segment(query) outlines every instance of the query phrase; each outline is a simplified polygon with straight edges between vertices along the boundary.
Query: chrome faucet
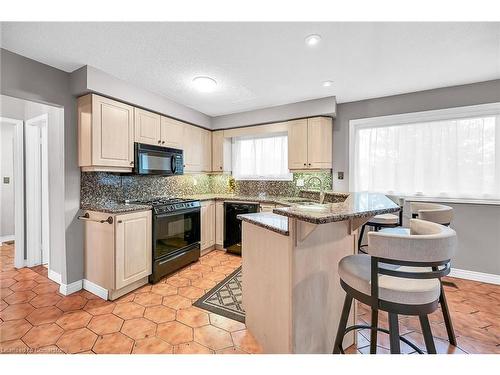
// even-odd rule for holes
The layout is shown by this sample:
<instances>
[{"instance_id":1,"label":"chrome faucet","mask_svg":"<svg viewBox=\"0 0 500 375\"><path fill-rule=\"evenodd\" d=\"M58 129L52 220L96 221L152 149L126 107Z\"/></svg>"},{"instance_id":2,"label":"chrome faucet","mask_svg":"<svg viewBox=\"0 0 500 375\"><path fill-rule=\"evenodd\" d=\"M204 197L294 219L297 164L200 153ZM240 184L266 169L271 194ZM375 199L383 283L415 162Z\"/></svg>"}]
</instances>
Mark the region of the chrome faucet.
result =
<instances>
[{"instance_id":1,"label":"chrome faucet","mask_svg":"<svg viewBox=\"0 0 500 375\"><path fill-rule=\"evenodd\" d=\"M306 185L308 187L310 187L310 183L312 180L316 180L319 182L320 190L320 199L319 203L322 204L324 200L324 188L322 180L318 177L316 176L312 176L307 180Z\"/></svg>"}]
</instances>

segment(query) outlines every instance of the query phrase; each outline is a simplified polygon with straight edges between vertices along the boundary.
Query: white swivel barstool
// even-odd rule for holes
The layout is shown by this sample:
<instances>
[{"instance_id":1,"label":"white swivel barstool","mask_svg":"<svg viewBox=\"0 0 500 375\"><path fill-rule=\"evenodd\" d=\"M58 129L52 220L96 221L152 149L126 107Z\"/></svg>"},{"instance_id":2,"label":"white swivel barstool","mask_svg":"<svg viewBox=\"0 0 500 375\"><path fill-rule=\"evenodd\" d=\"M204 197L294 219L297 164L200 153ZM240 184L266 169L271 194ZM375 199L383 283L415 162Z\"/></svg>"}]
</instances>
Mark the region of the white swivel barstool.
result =
<instances>
[{"instance_id":1,"label":"white swivel barstool","mask_svg":"<svg viewBox=\"0 0 500 375\"><path fill-rule=\"evenodd\" d=\"M447 226L449 226L453 218L453 208L442 204L422 202L410 202L410 209L413 218L417 218L423 220L432 222ZM457 342L445 293L441 280L441 286L440 303L449 341L452 345L456 346ZM399 228L390 228L382 229L382 232L387 233L396 233L404 235L410 235L410 228L397 227Z\"/></svg>"},{"instance_id":2,"label":"white swivel barstool","mask_svg":"<svg viewBox=\"0 0 500 375\"><path fill-rule=\"evenodd\" d=\"M358 254L345 257L339 262L340 283L346 294L333 352L338 353L343 352L342 343L344 335L351 330L360 329L371 329L370 353L376 353L377 331L389 333L391 353L400 353L400 339L422 354L422 351L404 337L399 336L398 314L418 316L428 353L436 353L428 316L438 308L441 291L440 278L448 274L450 270L450 261L456 251L456 232L450 228L439 224L417 219L410 219L410 235L380 231L368 233L368 251L370 255ZM371 307L371 325L356 325L346 328L353 298ZM378 327L378 310L387 311L389 315L389 331Z\"/></svg>"},{"instance_id":3,"label":"white swivel barstool","mask_svg":"<svg viewBox=\"0 0 500 375\"><path fill-rule=\"evenodd\" d=\"M360 233L358 240L358 250L363 253L366 253L363 249L362 241L366 226L372 227L376 231L385 228L394 228L402 226L403 224L402 216L403 212L404 199L400 197L391 195L387 195L387 197L400 206L400 210L398 214L389 213L385 214L376 215L369 220L369 221L362 225Z\"/></svg>"}]
</instances>

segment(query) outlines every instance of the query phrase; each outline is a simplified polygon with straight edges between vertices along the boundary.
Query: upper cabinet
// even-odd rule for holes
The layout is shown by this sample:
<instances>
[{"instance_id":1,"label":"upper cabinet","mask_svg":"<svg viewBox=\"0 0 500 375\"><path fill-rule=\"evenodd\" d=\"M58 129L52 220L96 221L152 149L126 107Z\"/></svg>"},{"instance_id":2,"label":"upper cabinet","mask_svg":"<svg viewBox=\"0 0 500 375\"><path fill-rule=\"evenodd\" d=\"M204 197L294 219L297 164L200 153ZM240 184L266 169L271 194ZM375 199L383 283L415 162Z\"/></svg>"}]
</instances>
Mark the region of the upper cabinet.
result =
<instances>
[{"instance_id":1,"label":"upper cabinet","mask_svg":"<svg viewBox=\"0 0 500 375\"><path fill-rule=\"evenodd\" d=\"M332 119L324 117L315 117L313 118L291 121L289 122L288 139L288 162L290 170L317 169L332 169L332 144L333 132Z\"/></svg>"},{"instance_id":2,"label":"upper cabinet","mask_svg":"<svg viewBox=\"0 0 500 375\"><path fill-rule=\"evenodd\" d=\"M184 152L184 171L189 173L198 172L211 172L212 156L212 138L211 131L188 124L183 124L183 139L182 143Z\"/></svg>"},{"instance_id":3,"label":"upper cabinet","mask_svg":"<svg viewBox=\"0 0 500 375\"><path fill-rule=\"evenodd\" d=\"M202 149L202 153L201 170L205 172L210 172L212 169L212 133L210 130L202 129L202 143L201 147Z\"/></svg>"},{"instance_id":4,"label":"upper cabinet","mask_svg":"<svg viewBox=\"0 0 500 375\"><path fill-rule=\"evenodd\" d=\"M161 145L167 147L179 149L183 149L182 143L183 141L183 129L185 124L177 120L173 119L163 116L161 116L161 127L160 131L161 139Z\"/></svg>"},{"instance_id":5,"label":"upper cabinet","mask_svg":"<svg viewBox=\"0 0 500 375\"><path fill-rule=\"evenodd\" d=\"M161 129L160 124L161 116L157 114L137 108L135 108L134 111L135 125L134 123L135 135L135 142L153 145L162 145L161 134Z\"/></svg>"},{"instance_id":6,"label":"upper cabinet","mask_svg":"<svg viewBox=\"0 0 500 375\"><path fill-rule=\"evenodd\" d=\"M224 137L224 133L223 129L218 131L212 131L212 166L211 170L214 172L231 172L231 140Z\"/></svg>"},{"instance_id":7,"label":"upper cabinet","mask_svg":"<svg viewBox=\"0 0 500 375\"><path fill-rule=\"evenodd\" d=\"M78 121L79 143L79 166L85 171L131 172L134 164L133 144L134 140L134 108L120 102L93 94L89 94L78 98Z\"/></svg>"}]
</instances>

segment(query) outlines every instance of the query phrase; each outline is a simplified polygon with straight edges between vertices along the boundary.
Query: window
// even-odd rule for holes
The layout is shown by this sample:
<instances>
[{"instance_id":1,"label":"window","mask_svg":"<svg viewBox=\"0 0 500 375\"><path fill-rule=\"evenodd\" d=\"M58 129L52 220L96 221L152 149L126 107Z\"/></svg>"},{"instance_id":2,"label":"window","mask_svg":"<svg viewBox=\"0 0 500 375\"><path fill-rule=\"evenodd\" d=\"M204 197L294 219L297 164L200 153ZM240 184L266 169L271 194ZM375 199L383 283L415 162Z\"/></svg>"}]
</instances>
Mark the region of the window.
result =
<instances>
[{"instance_id":1,"label":"window","mask_svg":"<svg viewBox=\"0 0 500 375\"><path fill-rule=\"evenodd\" d=\"M251 180L292 180L292 175L288 169L288 137L286 133L275 133L256 136L232 137L232 157L233 175L235 179L240 180L244 179Z\"/></svg>"},{"instance_id":2,"label":"window","mask_svg":"<svg viewBox=\"0 0 500 375\"><path fill-rule=\"evenodd\" d=\"M373 191L400 195L445 198L500 199L500 103L484 105L358 120L350 121L350 167L351 173L350 188L355 191Z\"/></svg>"}]
</instances>

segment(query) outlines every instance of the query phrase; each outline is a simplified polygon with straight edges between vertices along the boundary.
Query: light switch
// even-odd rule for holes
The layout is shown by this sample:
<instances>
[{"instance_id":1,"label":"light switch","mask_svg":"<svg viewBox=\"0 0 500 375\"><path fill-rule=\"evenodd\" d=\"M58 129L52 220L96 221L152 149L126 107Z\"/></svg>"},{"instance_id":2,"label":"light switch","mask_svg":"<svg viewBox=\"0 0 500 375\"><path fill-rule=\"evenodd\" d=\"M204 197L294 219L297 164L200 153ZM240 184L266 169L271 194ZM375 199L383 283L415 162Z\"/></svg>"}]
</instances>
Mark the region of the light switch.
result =
<instances>
[{"instance_id":1,"label":"light switch","mask_svg":"<svg viewBox=\"0 0 500 375\"><path fill-rule=\"evenodd\" d=\"M3 177L3 183L5 184L9 184L10 182L10 177Z\"/></svg>"}]
</instances>

